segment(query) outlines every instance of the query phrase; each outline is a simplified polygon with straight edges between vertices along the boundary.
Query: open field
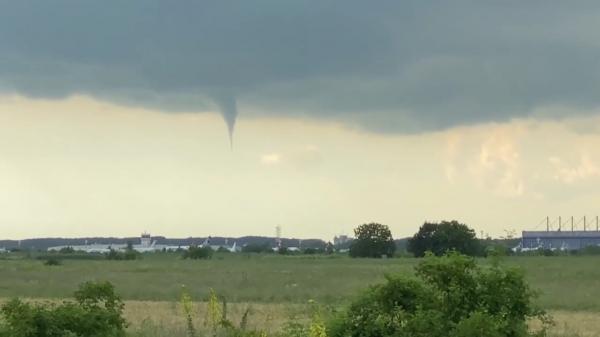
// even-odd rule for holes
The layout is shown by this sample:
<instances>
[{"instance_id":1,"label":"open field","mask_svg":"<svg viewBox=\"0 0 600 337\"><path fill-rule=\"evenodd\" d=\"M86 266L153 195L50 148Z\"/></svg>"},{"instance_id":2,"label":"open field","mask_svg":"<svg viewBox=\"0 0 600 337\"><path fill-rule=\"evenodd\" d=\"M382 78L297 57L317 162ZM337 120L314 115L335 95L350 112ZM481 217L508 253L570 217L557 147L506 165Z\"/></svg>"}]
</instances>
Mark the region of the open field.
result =
<instances>
[{"instance_id":1,"label":"open field","mask_svg":"<svg viewBox=\"0 0 600 337\"><path fill-rule=\"evenodd\" d=\"M182 260L175 255L156 254L137 261L65 260L61 266L44 266L42 261L30 259L0 260L0 299L17 296L38 299L58 299L69 297L81 282L89 280L108 280L115 284L118 292L126 301L126 314L134 330L143 329L145 336L170 331L170 335L184 334L184 320L177 302L184 284L195 300L202 301L211 287L228 299L231 321L238 321L245 310L250 307L250 324L277 331L286 321L307 318L307 301L311 299L323 304L339 305L370 284L381 281L385 273L411 273L418 260L410 258L379 260L351 259L346 257L255 255L242 255L224 254L207 261ZM600 327L597 318L600 314L600 257L588 256L560 257L512 257L504 259L506 264L521 267L533 287L541 291L539 304L552 312L558 323L554 331L556 336L569 336L568 332L575 332L580 336L600 336ZM204 306L201 302L196 306L198 325L202 325ZM479 263L489 263L483 259Z\"/></svg>"},{"instance_id":2,"label":"open field","mask_svg":"<svg viewBox=\"0 0 600 337\"><path fill-rule=\"evenodd\" d=\"M408 258L377 260L340 257L257 255L218 255L211 260L203 261L182 260L175 255L148 255L139 261L65 260L61 266L44 266L42 261L28 259L18 260L0 260L0 297L20 296L34 298L61 298L70 296L79 283L89 280L108 280L114 284L124 299L131 300L172 301L179 297L181 285L186 285L194 298L201 299L206 297L208 289L212 288L232 302L293 303L304 303L310 299L325 303L339 303L368 285L381 281L385 273L411 273L417 259ZM510 257L505 259L505 263L523 268L526 277L533 287L541 291L540 304L547 309L600 311L600 257L590 256L566 256L562 257ZM483 258L480 263L488 263Z\"/></svg>"}]
</instances>

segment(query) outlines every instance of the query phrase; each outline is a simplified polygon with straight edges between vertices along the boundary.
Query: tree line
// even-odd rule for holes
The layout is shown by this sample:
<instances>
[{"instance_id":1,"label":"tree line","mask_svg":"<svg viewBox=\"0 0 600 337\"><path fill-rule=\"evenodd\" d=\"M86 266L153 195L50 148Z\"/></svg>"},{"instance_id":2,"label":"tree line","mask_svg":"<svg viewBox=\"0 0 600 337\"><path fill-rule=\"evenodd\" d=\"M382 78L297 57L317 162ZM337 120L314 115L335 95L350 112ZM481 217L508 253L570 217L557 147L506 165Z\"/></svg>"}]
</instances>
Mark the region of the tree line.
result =
<instances>
[{"instance_id":1,"label":"tree line","mask_svg":"<svg viewBox=\"0 0 600 337\"><path fill-rule=\"evenodd\" d=\"M452 221L443 221L439 223L425 222L412 237L408 239L406 250L411 253L416 257L423 257L428 251L437 256L442 256L448 252L453 251L470 256L478 256L485 255L488 245L484 244L481 240L477 239L475 231L466 225L454 220ZM388 226L377 223L368 223L359 226L354 230L355 238L350 247L349 255L353 257L368 257L373 258L394 256L397 248L390 230Z\"/></svg>"}]
</instances>

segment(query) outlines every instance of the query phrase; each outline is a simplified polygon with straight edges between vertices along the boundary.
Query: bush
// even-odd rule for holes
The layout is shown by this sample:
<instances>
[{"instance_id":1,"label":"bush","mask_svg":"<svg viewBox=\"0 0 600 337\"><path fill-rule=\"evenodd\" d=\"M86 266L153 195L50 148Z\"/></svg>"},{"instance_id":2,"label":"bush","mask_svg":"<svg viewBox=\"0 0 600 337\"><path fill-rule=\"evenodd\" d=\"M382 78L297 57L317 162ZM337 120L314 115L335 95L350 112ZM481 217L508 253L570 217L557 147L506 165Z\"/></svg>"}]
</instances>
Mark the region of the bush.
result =
<instances>
[{"instance_id":1,"label":"bush","mask_svg":"<svg viewBox=\"0 0 600 337\"><path fill-rule=\"evenodd\" d=\"M123 308L123 302L114 292L113 284L88 282L81 285L79 290L75 292L75 302L64 302L60 305L46 304L32 304L23 302L16 298L4 304L0 310L2 321L0 325L0 336L21 337L64 337L68 336L89 337L120 337L125 336L125 321L122 316Z\"/></svg>"},{"instance_id":2,"label":"bush","mask_svg":"<svg viewBox=\"0 0 600 337\"><path fill-rule=\"evenodd\" d=\"M600 246L596 246L590 245L591 246L587 246L581 249L580 249L579 253L582 255L600 255Z\"/></svg>"},{"instance_id":3,"label":"bush","mask_svg":"<svg viewBox=\"0 0 600 337\"><path fill-rule=\"evenodd\" d=\"M502 244L496 243L491 243L493 244L488 244L485 248L485 256L488 257L501 257L505 256L512 255L512 252L510 248Z\"/></svg>"},{"instance_id":4,"label":"bush","mask_svg":"<svg viewBox=\"0 0 600 337\"><path fill-rule=\"evenodd\" d=\"M141 254L138 252L132 249L128 249L124 251L119 251L112 249L106 254L106 258L109 260L136 260L141 258Z\"/></svg>"},{"instance_id":5,"label":"bush","mask_svg":"<svg viewBox=\"0 0 600 337\"><path fill-rule=\"evenodd\" d=\"M190 246L188 250L184 251L183 258L186 259L208 259L212 258L214 252L213 251L210 247L204 247Z\"/></svg>"},{"instance_id":6,"label":"bush","mask_svg":"<svg viewBox=\"0 0 600 337\"><path fill-rule=\"evenodd\" d=\"M59 259L55 258L47 258L49 259L45 260L44 265L49 266L57 266L62 265L62 263Z\"/></svg>"},{"instance_id":7,"label":"bush","mask_svg":"<svg viewBox=\"0 0 600 337\"><path fill-rule=\"evenodd\" d=\"M519 270L501 267L498 262L487 268L477 266L473 259L456 253L451 253L442 257L429 256L416 267L417 277L387 276L386 283L371 287L336 318L332 319L329 325L330 336L335 337L355 336L434 337L516 337L534 336L532 332L528 331L527 320L533 318L540 318L544 322L548 322L544 312L537 309L532 304L535 294L527 285L522 274ZM543 329L538 336L544 335L546 324Z\"/></svg>"},{"instance_id":8,"label":"bush","mask_svg":"<svg viewBox=\"0 0 600 337\"><path fill-rule=\"evenodd\" d=\"M303 250L303 254L310 255L320 254L324 252L323 251L317 248L316 248L308 247L310 248L306 248Z\"/></svg>"}]
</instances>

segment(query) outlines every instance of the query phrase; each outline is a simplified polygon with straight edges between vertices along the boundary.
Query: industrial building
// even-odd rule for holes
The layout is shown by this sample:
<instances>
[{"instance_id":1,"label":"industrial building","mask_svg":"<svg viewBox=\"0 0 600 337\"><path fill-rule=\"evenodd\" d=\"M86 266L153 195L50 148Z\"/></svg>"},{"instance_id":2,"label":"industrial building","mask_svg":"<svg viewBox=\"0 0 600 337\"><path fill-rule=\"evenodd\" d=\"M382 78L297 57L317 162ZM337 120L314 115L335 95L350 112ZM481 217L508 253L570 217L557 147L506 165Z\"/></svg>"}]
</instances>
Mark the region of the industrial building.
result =
<instances>
[{"instance_id":1,"label":"industrial building","mask_svg":"<svg viewBox=\"0 0 600 337\"><path fill-rule=\"evenodd\" d=\"M557 223L551 222L549 218L545 218L546 226L546 231L522 231L522 239L519 245L514 249L524 251L541 249L560 250L578 250L590 246L600 246L600 232L598 226L598 217L595 218L595 224L588 224L585 217L581 218L579 221L575 222L573 216L567 224L562 223L560 216L557 222L558 226L558 230L552 230L552 225ZM576 226L583 224L583 230L578 230Z\"/></svg>"},{"instance_id":2,"label":"industrial building","mask_svg":"<svg viewBox=\"0 0 600 337\"><path fill-rule=\"evenodd\" d=\"M519 249L524 250L548 249L555 250L577 250L589 246L600 246L600 231L580 231L523 231L521 243Z\"/></svg>"}]
</instances>

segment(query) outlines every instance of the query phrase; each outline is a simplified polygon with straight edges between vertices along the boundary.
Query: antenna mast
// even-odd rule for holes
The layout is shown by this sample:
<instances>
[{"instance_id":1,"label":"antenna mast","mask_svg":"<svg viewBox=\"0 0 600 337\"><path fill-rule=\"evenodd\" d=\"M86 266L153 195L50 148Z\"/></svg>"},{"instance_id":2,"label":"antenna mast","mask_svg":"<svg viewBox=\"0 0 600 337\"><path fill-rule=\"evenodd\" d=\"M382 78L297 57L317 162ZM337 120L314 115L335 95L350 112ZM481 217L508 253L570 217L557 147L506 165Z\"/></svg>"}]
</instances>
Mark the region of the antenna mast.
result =
<instances>
[{"instance_id":1,"label":"antenna mast","mask_svg":"<svg viewBox=\"0 0 600 337\"><path fill-rule=\"evenodd\" d=\"M281 235L281 226L279 225L275 227L276 231L276 243L278 248L281 248L282 244Z\"/></svg>"}]
</instances>

